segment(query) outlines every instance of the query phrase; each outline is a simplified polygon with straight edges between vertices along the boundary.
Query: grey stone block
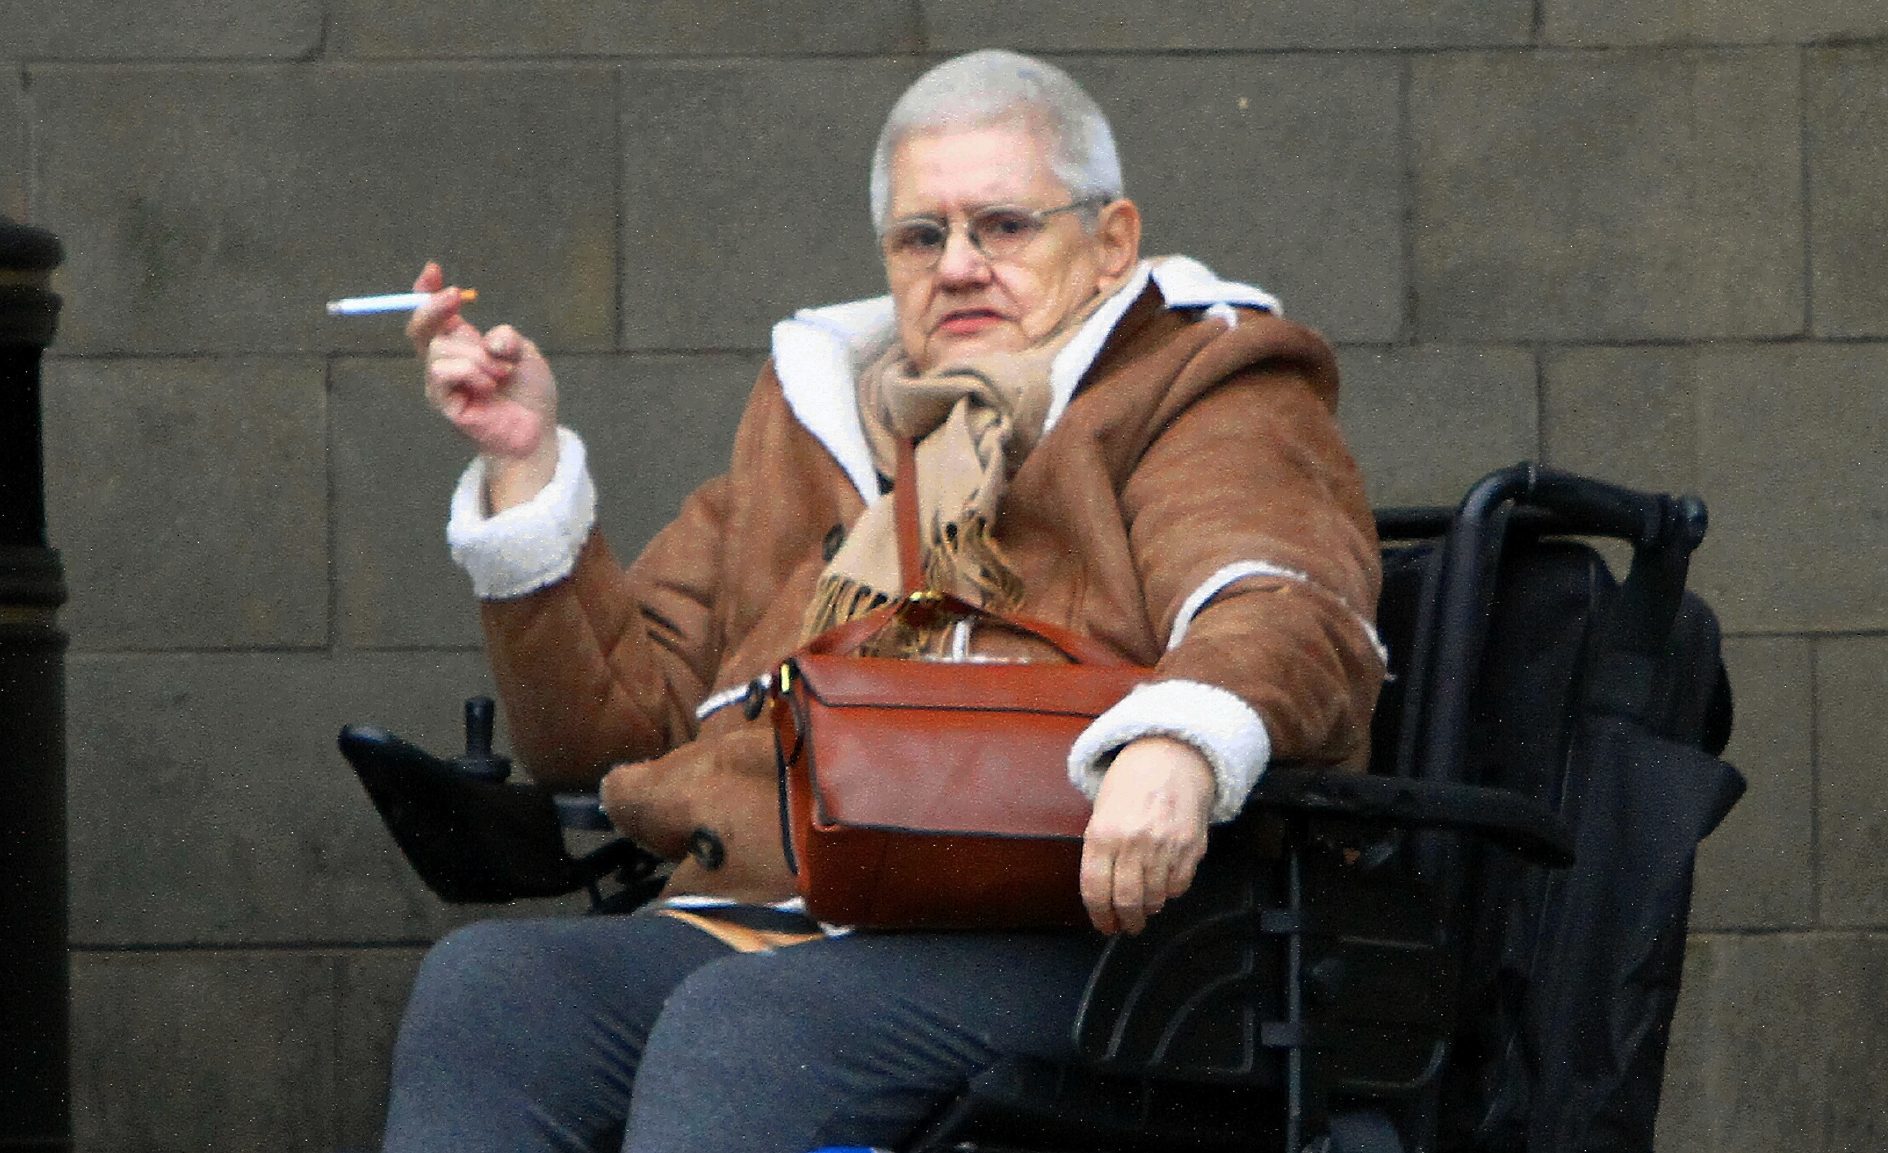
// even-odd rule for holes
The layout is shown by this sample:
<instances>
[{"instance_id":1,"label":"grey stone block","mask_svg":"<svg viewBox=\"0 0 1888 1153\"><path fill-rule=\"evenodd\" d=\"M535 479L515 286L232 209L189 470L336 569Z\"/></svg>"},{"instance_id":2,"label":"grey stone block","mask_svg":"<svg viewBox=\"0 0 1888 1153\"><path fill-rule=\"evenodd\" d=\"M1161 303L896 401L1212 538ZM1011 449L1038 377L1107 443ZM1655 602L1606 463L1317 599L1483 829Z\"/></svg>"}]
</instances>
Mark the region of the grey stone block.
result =
<instances>
[{"instance_id":1,"label":"grey stone block","mask_svg":"<svg viewBox=\"0 0 1888 1153\"><path fill-rule=\"evenodd\" d=\"M1870 0L1801 0L1788 4L1767 3L1763 0L1715 0L1709 3L1669 3L1656 0L1545 0L1542 6L1542 42L1550 44L1589 47L1624 45L1794 43L1865 38L1888 31L1888 14Z\"/></svg>"},{"instance_id":2,"label":"grey stone block","mask_svg":"<svg viewBox=\"0 0 1888 1153\"><path fill-rule=\"evenodd\" d=\"M448 556L443 536L449 494L471 454L468 447L421 401L418 369L411 360L343 360L335 370L335 517L340 637L353 647L477 645L480 636L469 584ZM599 519L607 538L625 564L677 512L684 497L700 482L725 470L736 424L761 363L758 356L741 354L573 356L554 358L560 385L560 420L584 436L599 491Z\"/></svg>"},{"instance_id":3,"label":"grey stone block","mask_svg":"<svg viewBox=\"0 0 1888 1153\"><path fill-rule=\"evenodd\" d=\"M0 44L7 44L10 54L34 61L80 59L242 58L299 59L314 54L322 44L322 0L166 0L126 6L97 0L13 0L0 11Z\"/></svg>"},{"instance_id":4,"label":"grey stone block","mask_svg":"<svg viewBox=\"0 0 1888 1153\"><path fill-rule=\"evenodd\" d=\"M1882 772L1882 752L1888 745L1888 712L1882 705L1888 698L1888 640L1880 637L1823 638L1817 644L1816 665L1819 790L1817 798L1821 857L1821 916L1823 923L1841 926L1888 927L1888 775Z\"/></svg>"},{"instance_id":5,"label":"grey stone block","mask_svg":"<svg viewBox=\"0 0 1888 1153\"><path fill-rule=\"evenodd\" d=\"M208 351L405 350L398 317L329 319L321 304L334 296L406 289L425 258L439 258L450 277L483 293L469 316L509 316L554 348L609 348L614 324L616 143L613 76L607 67L197 68L50 68L34 70L35 189L41 223L66 236L71 253L62 281L69 298L59 344L68 353L184 353Z\"/></svg>"},{"instance_id":6,"label":"grey stone block","mask_svg":"<svg viewBox=\"0 0 1888 1153\"><path fill-rule=\"evenodd\" d=\"M915 61L734 61L625 64L622 73L623 110L622 344L639 349L765 349L772 324L799 307L874 295L886 291L866 199L870 156L883 118L898 95L920 70Z\"/></svg>"},{"instance_id":7,"label":"grey stone block","mask_svg":"<svg viewBox=\"0 0 1888 1153\"><path fill-rule=\"evenodd\" d=\"M336 980L334 958L315 952L185 952L77 954L72 967L72 1092L75 1147L94 1153L198 1153L203 1150L333 1149Z\"/></svg>"},{"instance_id":8,"label":"grey stone block","mask_svg":"<svg viewBox=\"0 0 1888 1153\"><path fill-rule=\"evenodd\" d=\"M562 419L584 434L599 491L599 521L618 558L627 564L657 532L676 516L685 497L704 481L727 470L736 426L760 369L763 358L750 354L702 354L687 356L629 356L575 359L570 365Z\"/></svg>"},{"instance_id":9,"label":"grey stone block","mask_svg":"<svg viewBox=\"0 0 1888 1153\"><path fill-rule=\"evenodd\" d=\"M1101 2L1058 0L1018 5L995 0L924 0L928 43L938 50L960 51L987 46L995 34L1006 45L1028 51L1264 50L1286 48L1355 48L1450 47L1527 43L1531 39L1532 5L1515 0L1477 3L1472 0L1444 0L1422 4L1304 5L1270 0L1238 5L1212 4L1149 5L1128 0Z\"/></svg>"},{"instance_id":10,"label":"grey stone block","mask_svg":"<svg viewBox=\"0 0 1888 1153\"><path fill-rule=\"evenodd\" d=\"M1281 296L1287 313L1322 330L1334 341L1385 342L1399 339L1404 328L1403 149L1399 126L1400 66L1389 59L1351 56L1301 57L1260 56L1175 59L1101 59L1065 61L1111 117L1117 134L1129 193L1142 207L1147 222L1146 253L1183 252L1203 260L1227 278L1257 283Z\"/></svg>"},{"instance_id":11,"label":"grey stone block","mask_svg":"<svg viewBox=\"0 0 1888 1153\"><path fill-rule=\"evenodd\" d=\"M1888 1084L1888 964L1888 933L1832 935L1824 939L1823 976L1831 1006L1825 1043L1828 1055L1827 1080L1830 1111L1828 1148L1833 1151L1881 1149L1888 1146L1888 1094L1881 1088Z\"/></svg>"},{"instance_id":12,"label":"grey stone block","mask_svg":"<svg viewBox=\"0 0 1888 1153\"><path fill-rule=\"evenodd\" d=\"M1852 345L1781 345L1700 350L1693 365L1700 406L1698 486L1711 507L1712 531L1693 584L1713 602L1733 633L1875 630L1888 625L1888 517L1888 471L1878 466L1888 437L1888 393L1876 386L1888 372L1888 347Z\"/></svg>"},{"instance_id":13,"label":"grey stone block","mask_svg":"<svg viewBox=\"0 0 1888 1153\"><path fill-rule=\"evenodd\" d=\"M442 754L462 748L462 697L489 689L489 677L478 654L406 653L332 658L307 654L74 657L68 671L71 936L79 946L336 941L420 941L490 910L448 911L422 887L399 854L333 741L344 722L378 723Z\"/></svg>"},{"instance_id":14,"label":"grey stone block","mask_svg":"<svg viewBox=\"0 0 1888 1153\"><path fill-rule=\"evenodd\" d=\"M1880 225L1880 206L1888 200L1888 84L1888 49L1873 47L1809 52L1806 79L1806 133L1809 168L1813 319L1818 335L1852 336L1888 334L1888 239ZM1888 23L1888 8L1870 4L1871 11Z\"/></svg>"},{"instance_id":15,"label":"grey stone block","mask_svg":"<svg viewBox=\"0 0 1888 1153\"><path fill-rule=\"evenodd\" d=\"M1700 493L1698 436L1699 372L1692 348L1637 348L1549 349L1542 354L1543 459L1551 466L1654 492ZM1694 584L1708 583L1725 555L1714 532L1692 560L1691 578ZM1622 574L1630 559L1628 548L1602 544L1602 551Z\"/></svg>"},{"instance_id":16,"label":"grey stone block","mask_svg":"<svg viewBox=\"0 0 1888 1153\"><path fill-rule=\"evenodd\" d=\"M1372 505L1456 504L1471 483L1491 470L1537 457L1535 360L1524 350L1493 347L1425 347L1387 349L1349 348L1341 350L1340 420L1364 474Z\"/></svg>"},{"instance_id":17,"label":"grey stone block","mask_svg":"<svg viewBox=\"0 0 1888 1153\"><path fill-rule=\"evenodd\" d=\"M73 596L64 619L80 648L185 648L323 645L328 635L326 430L323 368L312 360L236 360L90 361L59 359L48 364L44 409L49 535L63 556Z\"/></svg>"},{"instance_id":18,"label":"grey stone block","mask_svg":"<svg viewBox=\"0 0 1888 1153\"><path fill-rule=\"evenodd\" d=\"M1712 509L1711 532L1694 562L1692 578L1734 632L1824 631L1875 627L1888 616L1888 601L1877 575L1888 556L1888 534L1881 525L1888 489L1878 469L1854 466L1879 457L1885 406L1873 383L1888 366L1883 350L1872 346L1794 345L1693 348L1578 349L1546 357L1546 453L1551 463L1654 489L1699 492Z\"/></svg>"},{"instance_id":19,"label":"grey stone block","mask_svg":"<svg viewBox=\"0 0 1888 1153\"><path fill-rule=\"evenodd\" d=\"M1671 1151L1785 1148L1823 1149L1822 1086L1811 1058L1819 1042L1813 1012L1819 996L1815 980L1817 939L1805 936L1729 937L1694 937L1690 942L1667 1066L1656 1149Z\"/></svg>"},{"instance_id":20,"label":"grey stone block","mask_svg":"<svg viewBox=\"0 0 1888 1153\"><path fill-rule=\"evenodd\" d=\"M379 1147L386 1112L391 1051L410 989L423 954L419 949L352 950L337 954L338 1024L335 1041L337 1055L336 1078L338 1149L363 1150Z\"/></svg>"},{"instance_id":21,"label":"grey stone block","mask_svg":"<svg viewBox=\"0 0 1888 1153\"><path fill-rule=\"evenodd\" d=\"M378 57L622 56L639 54L784 55L807 53L852 55L915 51L920 45L920 20L916 2L875 3L864 0L743 0L706 5L692 0L638 0L632 3L591 0L509 3L504 0L474 0L456 5L445 19L439 9L418 1L343 0L335 7L334 50L343 55Z\"/></svg>"},{"instance_id":22,"label":"grey stone block","mask_svg":"<svg viewBox=\"0 0 1888 1153\"><path fill-rule=\"evenodd\" d=\"M1760 49L1734 52L1445 54L1415 58L1410 112L1415 143L1414 241L1418 337L1564 341L1765 336L1801 332L1804 307L1800 124L1794 94L1801 64L1793 49Z\"/></svg>"},{"instance_id":23,"label":"grey stone block","mask_svg":"<svg viewBox=\"0 0 1888 1153\"><path fill-rule=\"evenodd\" d=\"M1694 360L1688 351L1638 348L1584 348L1546 353L1543 358L1543 457L1549 465L1653 491L1681 492L1697 490L1697 381Z\"/></svg>"},{"instance_id":24,"label":"grey stone block","mask_svg":"<svg viewBox=\"0 0 1888 1153\"><path fill-rule=\"evenodd\" d=\"M1724 647L1736 707L1735 732L1724 758L1741 770L1750 788L1716 832L1700 846L1694 883L1691 927L1695 930L1808 927L1815 924L1815 804L1810 641L1799 637L1731 638Z\"/></svg>"},{"instance_id":25,"label":"grey stone block","mask_svg":"<svg viewBox=\"0 0 1888 1153\"><path fill-rule=\"evenodd\" d=\"M1667 1153L1721 1153L1786 1148L1834 1152L1878 1148L1888 1130L1888 1115L1880 1089L1888 1069L1888 1023L1882 1008L1888 1001L1888 935L1784 934L1756 936L1704 936L1691 940L1666 1076L1656 1148Z\"/></svg>"},{"instance_id":26,"label":"grey stone block","mask_svg":"<svg viewBox=\"0 0 1888 1153\"><path fill-rule=\"evenodd\" d=\"M0 59L0 213L19 221L27 220L29 159L26 119L21 81L22 73L17 63Z\"/></svg>"},{"instance_id":27,"label":"grey stone block","mask_svg":"<svg viewBox=\"0 0 1888 1153\"><path fill-rule=\"evenodd\" d=\"M332 368L334 565L338 641L351 648L472 647L482 644L477 608L467 579L449 558L445 535L450 496L457 479L472 455L467 444L425 403L420 365L413 357L342 360Z\"/></svg>"}]
</instances>

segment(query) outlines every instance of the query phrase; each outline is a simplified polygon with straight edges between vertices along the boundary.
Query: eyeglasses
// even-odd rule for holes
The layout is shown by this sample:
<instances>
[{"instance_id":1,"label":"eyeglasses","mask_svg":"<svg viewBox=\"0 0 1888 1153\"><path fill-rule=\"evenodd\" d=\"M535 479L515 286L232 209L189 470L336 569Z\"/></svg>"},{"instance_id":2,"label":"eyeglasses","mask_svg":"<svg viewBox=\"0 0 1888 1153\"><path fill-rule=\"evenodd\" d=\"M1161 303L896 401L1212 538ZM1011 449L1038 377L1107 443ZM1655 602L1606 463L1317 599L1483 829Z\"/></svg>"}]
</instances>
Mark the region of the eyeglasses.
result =
<instances>
[{"instance_id":1,"label":"eyeglasses","mask_svg":"<svg viewBox=\"0 0 1888 1153\"><path fill-rule=\"evenodd\" d=\"M1089 197L1056 207L1038 210L1003 205L981 208L967 217L966 232L972 246L990 262L1017 258L1043 230L1049 219L1057 215L1107 204L1108 197ZM926 271L939 263L947 246L951 228L950 221L935 217L912 217L892 223L880 236L886 261L904 271Z\"/></svg>"}]
</instances>

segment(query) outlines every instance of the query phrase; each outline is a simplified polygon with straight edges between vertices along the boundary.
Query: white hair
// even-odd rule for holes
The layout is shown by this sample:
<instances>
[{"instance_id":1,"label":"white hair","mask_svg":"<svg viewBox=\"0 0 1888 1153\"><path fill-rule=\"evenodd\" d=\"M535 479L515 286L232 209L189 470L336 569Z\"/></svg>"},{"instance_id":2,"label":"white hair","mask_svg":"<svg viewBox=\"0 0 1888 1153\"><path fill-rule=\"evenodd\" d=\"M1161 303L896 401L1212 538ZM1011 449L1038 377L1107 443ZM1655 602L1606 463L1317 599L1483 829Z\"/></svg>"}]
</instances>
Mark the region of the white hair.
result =
<instances>
[{"instance_id":1,"label":"white hair","mask_svg":"<svg viewBox=\"0 0 1888 1153\"><path fill-rule=\"evenodd\" d=\"M906 137L921 133L982 127L1022 119L1048 144L1050 168L1076 200L1120 198L1124 193L1120 162L1112 130L1097 103L1065 72L1042 61L1006 50L984 49L953 58L930 69L904 92L888 115L875 147L870 178L870 201L874 225L881 230L887 225L890 205L890 165L893 152Z\"/></svg>"}]
</instances>

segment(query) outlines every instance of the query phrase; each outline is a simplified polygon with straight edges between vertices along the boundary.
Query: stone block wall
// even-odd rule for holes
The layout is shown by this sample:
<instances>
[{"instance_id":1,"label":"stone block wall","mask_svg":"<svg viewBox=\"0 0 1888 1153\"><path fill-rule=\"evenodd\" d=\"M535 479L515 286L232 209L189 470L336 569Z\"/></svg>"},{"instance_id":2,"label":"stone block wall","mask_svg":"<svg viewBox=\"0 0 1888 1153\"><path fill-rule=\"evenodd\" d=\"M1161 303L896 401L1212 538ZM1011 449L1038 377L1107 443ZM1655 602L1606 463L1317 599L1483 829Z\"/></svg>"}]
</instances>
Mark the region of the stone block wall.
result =
<instances>
[{"instance_id":1,"label":"stone block wall","mask_svg":"<svg viewBox=\"0 0 1888 1153\"><path fill-rule=\"evenodd\" d=\"M443 748L456 740L458 698L486 685L466 584L445 559L440 525L463 452L427 414L395 320L329 320L325 298L402 287L429 256L481 292L474 319L515 321L548 348L566 389L568 418L599 444L605 527L631 552L718 463L775 319L793 307L877 290L863 179L876 123L901 86L942 55L995 42L1052 56L1087 84L1113 116L1153 251L1185 251L1270 288L1338 344L1347 379L1343 416L1379 503L1450 500L1482 471L1525 458L1706 496L1714 526L1694 573L1726 623L1748 797L1706 847L1660 1135L1662 1150L1876 1150L1888 1144L1888 721L1888 131L1888 9L1873 0L1675 4L1659 0L1443 0L1419 5L946 0L469 0L445 7L406 0L13 0L0 8L0 209L60 233L68 247L63 328L47 369L50 524L69 576L75 1110L82 1151L337 1149L374 1143L389 1035L423 946L454 921L404 871L331 744L341 722L371 719Z\"/></svg>"}]
</instances>

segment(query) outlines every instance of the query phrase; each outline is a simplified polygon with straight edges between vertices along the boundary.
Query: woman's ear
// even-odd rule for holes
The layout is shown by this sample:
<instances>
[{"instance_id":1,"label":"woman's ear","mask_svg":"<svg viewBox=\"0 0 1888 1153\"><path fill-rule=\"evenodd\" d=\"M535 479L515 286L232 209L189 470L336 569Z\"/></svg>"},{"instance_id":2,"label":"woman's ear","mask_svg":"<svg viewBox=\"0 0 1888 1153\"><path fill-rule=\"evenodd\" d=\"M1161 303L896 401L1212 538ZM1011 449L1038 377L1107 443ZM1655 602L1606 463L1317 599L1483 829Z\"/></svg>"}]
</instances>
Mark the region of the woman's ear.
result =
<instances>
[{"instance_id":1,"label":"woman's ear","mask_svg":"<svg viewBox=\"0 0 1888 1153\"><path fill-rule=\"evenodd\" d=\"M1115 281L1125 278L1139 263L1142 223L1138 207L1130 200L1123 198L1109 202L1100 209L1095 232L1099 248L1099 271L1104 280Z\"/></svg>"}]
</instances>

